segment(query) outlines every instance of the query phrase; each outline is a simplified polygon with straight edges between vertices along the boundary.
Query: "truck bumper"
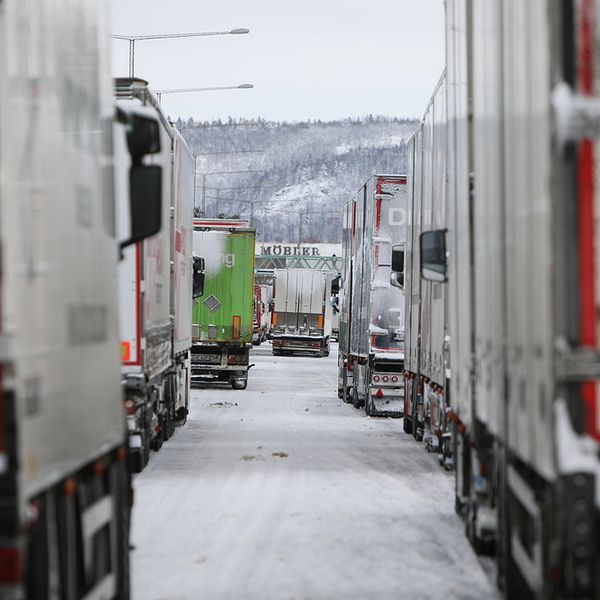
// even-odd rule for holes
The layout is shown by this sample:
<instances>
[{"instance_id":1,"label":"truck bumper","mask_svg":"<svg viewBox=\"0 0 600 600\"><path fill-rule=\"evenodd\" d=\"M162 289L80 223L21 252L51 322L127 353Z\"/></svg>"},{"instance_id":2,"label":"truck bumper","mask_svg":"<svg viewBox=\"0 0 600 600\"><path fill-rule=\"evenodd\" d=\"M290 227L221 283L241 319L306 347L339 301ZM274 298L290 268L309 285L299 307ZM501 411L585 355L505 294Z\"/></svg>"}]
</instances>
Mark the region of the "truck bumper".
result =
<instances>
[{"instance_id":1,"label":"truck bumper","mask_svg":"<svg viewBox=\"0 0 600 600\"><path fill-rule=\"evenodd\" d=\"M369 388L370 414L373 416L380 416L398 418L402 417L404 413L404 387L379 387L372 384Z\"/></svg>"},{"instance_id":2,"label":"truck bumper","mask_svg":"<svg viewBox=\"0 0 600 600\"><path fill-rule=\"evenodd\" d=\"M280 337L272 337L273 353L278 351L305 352L319 354L328 348L325 338Z\"/></svg>"}]
</instances>

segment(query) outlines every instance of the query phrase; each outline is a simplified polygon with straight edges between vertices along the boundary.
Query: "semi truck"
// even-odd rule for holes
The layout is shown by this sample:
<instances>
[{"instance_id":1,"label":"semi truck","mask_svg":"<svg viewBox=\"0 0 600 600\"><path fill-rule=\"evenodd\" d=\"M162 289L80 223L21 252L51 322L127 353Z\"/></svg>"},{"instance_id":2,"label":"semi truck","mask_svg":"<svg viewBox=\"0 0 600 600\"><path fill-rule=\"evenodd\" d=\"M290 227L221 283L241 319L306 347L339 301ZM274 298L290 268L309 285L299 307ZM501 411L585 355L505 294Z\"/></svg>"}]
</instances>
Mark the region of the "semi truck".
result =
<instances>
[{"instance_id":1,"label":"semi truck","mask_svg":"<svg viewBox=\"0 0 600 600\"><path fill-rule=\"evenodd\" d=\"M412 310L407 312L407 396L413 404L412 427L418 429L432 419L431 398L437 394L447 415L441 433L449 443L455 468L455 505L465 521L465 530L477 552L495 552L500 585L507 599L547 599L600 598L599 560L600 486L598 383L600 379L598 253L600 244L597 136L600 129L598 4L588 0L578 2L449 0L446 4L446 83L440 83L423 123L409 145L410 230L406 258ZM427 293L444 301L444 310L424 309ZM443 356L443 381L433 377L434 355ZM446 335L430 335L445 313Z\"/></svg>"},{"instance_id":2,"label":"semi truck","mask_svg":"<svg viewBox=\"0 0 600 600\"><path fill-rule=\"evenodd\" d=\"M406 392L404 400L404 431L425 442L430 450L441 453L440 458L449 469L453 466L450 439L447 431L449 354L447 344L447 307L446 288L442 283L424 280L418 275L419 253L418 241L423 230L446 228L446 184L447 162L446 133L446 103L447 99L446 76L444 72L437 85L420 124L408 144L409 199L408 204L405 287L407 301L406 320L405 376Z\"/></svg>"},{"instance_id":3,"label":"semi truck","mask_svg":"<svg viewBox=\"0 0 600 600\"><path fill-rule=\"evenodd\" d=\"M0 597L9 599L60 598L129 598L129 532L131 491L127 460L128 443L119 368L118 305L115 289L120 250L157 232L161 225L161 166L148 164L160 144L156 116L130 109L115 110L109 73L108 38L105 3L94 0L70 2L40 0L34 3L5 0L0 9L0 274ZM128 183L121 191L112 183L121 177ZM125 213L127 222L117 226L116 213Z\"/></svg>"},{"instance_id":4,"label":"semi truck","mask_svg":"<svg viewBox=\"0 0 600 600\"><path fill-rule=\"evenodd\" d=\"M219 219L209 220L193 220L193 253L204 258L204 287L202 295L195 298L192 314L192 382L196 384L203 382L227 382L235 389L246 389L249 370L252 366L249 361L253 335L254 269L255 231L244 221Z\"/></svg>"},{"instance_id":5,"label":"semi truck","mask_svg":"<svg viewBox=\"0 0 600 600\"><path fill-rule=\"evenodd\" d=\"M406 195L406 177L402 175L376 175L369 179L358 191L355 198L346 205L343 223L343 261L340 297L340 334L338 364L338 393L341 398L351 402L357 407L364 406L368 415L398 417L403 415L404 399L404 380L402 376L404 369L404 254Z\"/></svg>"},{"instance_id":6,"label":"semi truck","mask_svg":"<svg viewBox=\"0 0 600 600\"><path fill-rule=\"evenodd\" d=\"M194 191L194 159L181 134L169 123L147 83L140 79L121 78L116 81L116 94L118 107L133 107L152 115L159 124L160 150L153 157L153 163L162 167L163 206L162 221L164 225L160 233L125 250L119 269L120 328L121 339L122 376L126 394L125 404L129 433L131 460L135 472L141 471L149 460L151 448L157 451L172 435L176 425L184 423L188 410L191 375L190 364L193 267L192 260L192 230Z\"/></svg>"},{"instance_id":7,"label":"semi truck","mask_svg":"<svg viewBox=\"0 0 600 600\"><path fill-rule=\"evenodd\" d=\"M311 353L321 357L329 355L332 320L331 285L333 276L331 272L311 269L274 269L275 282L274 295L274 310L272 318L272 351L274 355L291 354L295 352Z\"/></svg>"},{"instance_id":8,"label":"semi truck","mask_svg":"<svg viewBox=\"0 0 600 600\"><path fill-rule=\"evenodd\" d=\"M253 336L252 343L257 346L268 339L270 336L273 305L273 285L254 285L253 332Z\"/></svg>"}]
</instances>

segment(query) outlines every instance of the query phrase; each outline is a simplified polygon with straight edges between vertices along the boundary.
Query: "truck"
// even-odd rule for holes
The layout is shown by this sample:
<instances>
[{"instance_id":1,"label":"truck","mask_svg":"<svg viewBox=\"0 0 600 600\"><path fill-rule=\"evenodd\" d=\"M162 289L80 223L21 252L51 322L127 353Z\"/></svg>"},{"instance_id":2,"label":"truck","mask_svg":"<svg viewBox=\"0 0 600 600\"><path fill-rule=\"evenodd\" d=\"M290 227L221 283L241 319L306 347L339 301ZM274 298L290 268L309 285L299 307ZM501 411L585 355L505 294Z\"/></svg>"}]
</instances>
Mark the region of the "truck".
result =
<instances>
[{"instance_id":1,"label":"truck","mask_svg":"<svg viewBox=\"0 0 600 600\"><path fill-rule=\"evenodd\" d=\"M236 390L247 388L251 351L253 333L254 268L255 232L246 221L218 219L195 219L193 225L193 254L204 257L204 287L202 295L195 298L192 313L192 347L191 352L192 380L194 384L205 382L227 382Z\"/></svg>"},{"instance_id":2,"label":"truck","mask_svg":"<svg viewBox=\"0 0 600 600\"><path fill-rule=\"evenodd\" d=\"M273 308L273 285L254 285L253 332L253 336L252 343L258 346L270 337L272 312Z\"/></svg>"},{"instance_id":3,"label":"truck","mask_svg":"<svg viewBox=\"0 0 600 600\"><path fill-rule=\"evenodd\" d=\"M161 229L161 166L148 164L159 143L156 117L128 109L116 110L112 99L105 2L91 0L72 2L5 0L0 12L0 274L0 596L10 599L62 597L71 599L129 597L129 526L132 495L127 460L128 444L119 367L118 302L115 288L120 250ZM113 184L116 179L126 179L124 194ZM118 227L116 213L125 213L127 222ZM77 46L64 40L80 40Z\"/></svg>"},{"instance_id":4,"label":"truck","mask_svg":"<svg viewBox=\"0 0 600 600\"><path fill-rule=\"evenodd\" d=\"M306 268L296 269L274 269L275 281L271 339L273 355L292 354L296 352L310 353L320 357L329 356L332 320L331 285L333 276L331 272Z\"/></svg>"},{"instance_id":5,"label":"truck","mask_svg":"<svg viewBox=\"0 0 600 600\"><path fill-rule=\"evenodd\" d=\"M407 216L405 288L408 305L405 314L405 385L403 430L425 442L429 450L440 453L440 458L447 468L452 468L452 451L447 429L449 352L447 346L447 322L448 310L445 286L441 282L423 280L418 272L419 256L418 240L422 231L446 228L447 195L446 188L447 157L446 138L446 76L444 72L435 88L420 124L408 143L408 178L409 194Z\"/></svg>"},{"instance_id":6,"label":"truck","mask_svg":"<svg viewBox=\"0 0 600 600\"><path fill-rule=\"evenodd\" d=\"M116 97L118 107L132 107L152 115L159 124L160 149L151 160L163 169L163 227L159 233L125 250L119 269L119 291L122 376L126 395L125 404L129 434L131 461L134 471L140 472L148 462L151 449L157 450L172 436L176 426L185 422L188 410L191 378L190 363L193 267L192 260L192 230L194 191L194 159L181 134L167 119L146 81L135 78L121 78L116 81Z\"/></svg>"},{"instance_id":7,"label":"truck","mask_svg":"<svg viewBox=\"0 0 600 600\"><path fill-rule=\"evenodd\" d=\"M411 359L407 363L407 394L415 404L413 426L428 420L430 388L438 384L446 415L443 435L449 441L455 470L455 506L465 522L465 531L477 552L495 554L500 585L507 599L599 598L600 436L598 401L600 370L598 248L600 244L597 137L600 127L598 40L598 4L590 1L558 3L542 0L528 2L451 0L446 3L446 83L437 88L429 127L424 122L409 146L409 183L413 207L406 255L414 307L406 320ZM445 336L429 337L431 352L444 356L444 382L434 380L418 347L441 313L421 310L427 293L445 298ZM435 163L445 174L445 185L430 178ZM435 221L426 208L437 205L443 218Z\"/></svg>"},{"instance_id":8,"label":"truck","mask_svg":"<svg viewBox=\"0 0 600 600\"><path fill-rule=\"evenodd\" d=\"M404 369L404 254L406 195L406 175L375 175L364 184L345 208L343 226L343 256L338 377L338 393L340 397L351 401L356 408L364 406L367 415L397 417L403 416L404 398L404 380L402 376Z\"/></svg>"}]
</instances>

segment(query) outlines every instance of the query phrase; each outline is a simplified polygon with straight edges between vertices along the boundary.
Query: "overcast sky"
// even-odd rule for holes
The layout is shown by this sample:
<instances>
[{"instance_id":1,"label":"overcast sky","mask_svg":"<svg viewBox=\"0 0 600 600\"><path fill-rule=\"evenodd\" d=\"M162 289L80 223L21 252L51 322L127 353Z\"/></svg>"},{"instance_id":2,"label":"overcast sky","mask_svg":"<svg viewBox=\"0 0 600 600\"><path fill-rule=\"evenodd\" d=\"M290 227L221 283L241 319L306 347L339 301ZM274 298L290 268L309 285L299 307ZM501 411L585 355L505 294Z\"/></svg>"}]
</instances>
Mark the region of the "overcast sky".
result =
<instances>
[{"instance_id":1,"label":"overcast sky","mask_svg":"<svg viewBox=\"0 0 600 600\"><path fill-rule=\"evenodd\" d=\"M239 27L250 28L250 34L171 40L143 41L136 44L136 75L148 80L154 89L221 86L254 83L254 89L163 96L163 104L171 116L206 120L229 117L261 117L277 120L334 119L371 114L404 117L420 117L444 65L444 0L112 0L112 33L129 35L228 30ZM113 75L128 75L128 42L113 40Z\"/></svg>"}]
</instances>

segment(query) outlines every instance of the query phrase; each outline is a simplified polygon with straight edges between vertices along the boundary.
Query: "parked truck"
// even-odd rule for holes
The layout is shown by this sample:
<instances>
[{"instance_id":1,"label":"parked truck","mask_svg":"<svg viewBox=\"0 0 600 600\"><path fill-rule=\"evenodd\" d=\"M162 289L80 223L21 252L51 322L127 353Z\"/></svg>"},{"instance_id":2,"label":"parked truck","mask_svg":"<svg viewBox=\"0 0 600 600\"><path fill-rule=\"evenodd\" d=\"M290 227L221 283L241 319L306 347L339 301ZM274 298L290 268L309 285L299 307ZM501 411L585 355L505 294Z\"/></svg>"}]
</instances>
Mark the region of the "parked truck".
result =
<instances>
[{"instance_id":1,"label":"parked truck","mask_svg":"<svg viewBox=\"0 0 600 600\"><path fill-rule=\"evenodd\" d=\"M421 231L446 228L447 215L447 151L446 104L447 98L446 77L445 72L437 84L420 125L408 143L408 183L409 187L405 281L407 308L405 315L406 323L405 371L406 391L404 399L404 431L425 442L430 450L439 451L447 468L452 466L451 440L447 430L449 353L447 343L447 321L448 313L446 288L442 283L423 280L419 275L419 241Z\"/></svg>"},{"instance_id":2,"label":"parked truck","mask_svg":"<svg viewBox=\"0 0 600 600\"><path fill-rule=\"evenodd\" d=\"M338 393L341 398L352 402L357 407L364 406L368 415L399 417L403 415L404 383L402 375L404 368L404 251L406 196L406 177L402 175L376 175L367 181L345 208L343 224L343 262L341 282L339 362L338 367Z\"/></svg>"},{"instance_id":3,"label":"parked truck","mask_svg":"<svg viewBox=\"0 0 600 600\"><path fill-rule=\"evenodd\" d=\"M291 354L295 352L306 352L320 356L329 356L332 321L331 286L333 276L331 272L311 269L306 269L274 269L275 283L274 310L272 320L272 351L274 355Z\"/></svg>"},{"instance_id":4,"label":"parked truck","mask_svg":"<svg viewBox=\"0 0 600 600\"><path fill-rule=\"evenodd\" d=\"M599 597L600 433L598 414L600 368L598 254L600 243L597 138L600 129L598 4L588 0L570 2L498 0L486 2L450 0L446 4L447 53L446 86L442 80L422 124L409 146L409 188L412 194L407 259L413 310L407 314L407 376L413 429L432 423L431 395L443 398L446 416L442 435L449 440L456 472L455 505L465 521L465 530L477 551L496 553L499 582L507 599L590 599ZM425 308L428 294L446 302L444 311ZM443 357L443 380L434 379L435 355ZM445 312L446 336L431 334Z\"/></svg>"},{"instance_id":5,"label":"parked truck","mask_svg":"<svg viewBox=\"0 0 600 600\"><path fill-rule=\"evenodd\" d=\"M259 345L270 337L272 313L274 304L273 301L273 285L254 285L253 331L253 335L252 344Z\"/></svg>"},{"instance_id":6,"label":"parked truck","mask_svg":"<svg viewBox=\"0 0 600 600\"><path fill-rule=\"evenodd\" d=\"M153 164L162 166L163 207L162 220L164 226L160 233L125 250L119 270L120 323L123 380L126 392L125 404L129 432L131 460L135 471L141 471L149 460L151 448L157 450L173 433L175 426L185 421L189 402L192 293L192 239L194 160L182 136L167 119L146 82L139 79L119 79L115 82L118 107L132 107L152 115L159 124L160 149L153 157Z\"/></svg>"},{"instance_id":7,"label":"parked truck","mask_svg":"<svg viewBox=\"0 0 600 600\"><path fill-rule=\"evenodd\" d=\"M119 370L118 305L115 288L119 250L157 232L160 227L162 167L148 165L158 145L158 123L154 115L113 106L109 73L108 36L105 2L86 0L73 2L4 0L0 10L0 306L0 597L9 599L66 598L129 598L129 531L131 492L127 460L128 443ZM126 222L117 227L115 212L126 214ZM113 186L116 178L128 183L122 191Z\"/></svg>"},{"instance_id":8,"label":"parked truck","mask_svg":"<svg viewBox=\"0 0 600 600\"><path fill-rule=\"evenodd\" d=\"M249 360L253 334L254 269L255 231L244 221L214 219L210 220L194 220L193 245L195 255L204 256L204 293L195 299L192 314L192 379L194 383L207 382L227 382L235 389L246 389L251 365Z\"/></svg>"}]
</instances>

